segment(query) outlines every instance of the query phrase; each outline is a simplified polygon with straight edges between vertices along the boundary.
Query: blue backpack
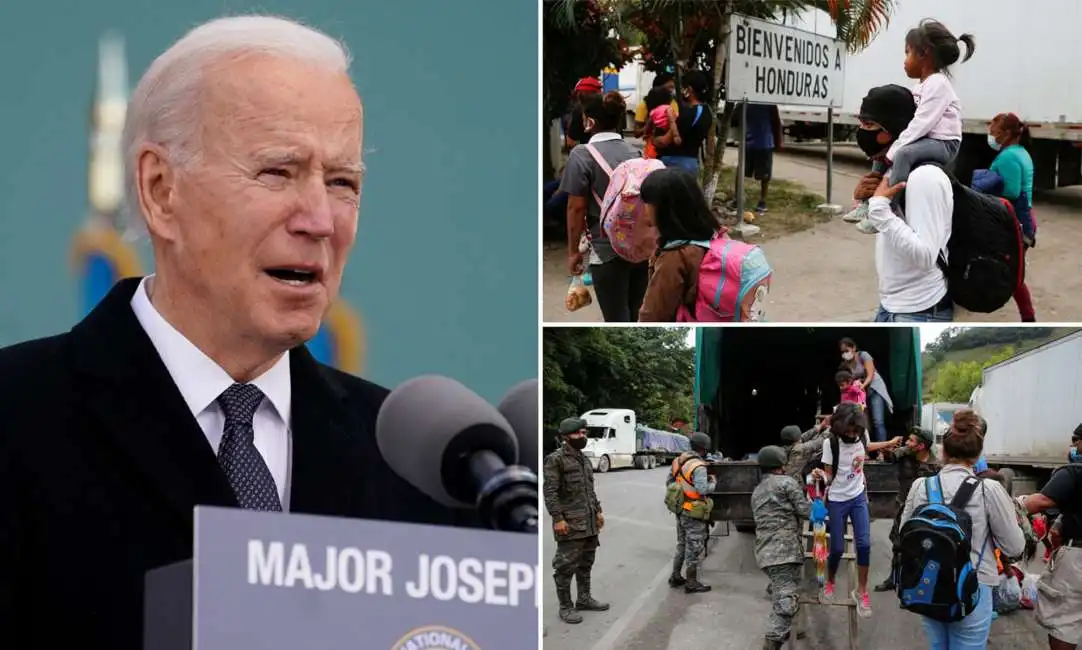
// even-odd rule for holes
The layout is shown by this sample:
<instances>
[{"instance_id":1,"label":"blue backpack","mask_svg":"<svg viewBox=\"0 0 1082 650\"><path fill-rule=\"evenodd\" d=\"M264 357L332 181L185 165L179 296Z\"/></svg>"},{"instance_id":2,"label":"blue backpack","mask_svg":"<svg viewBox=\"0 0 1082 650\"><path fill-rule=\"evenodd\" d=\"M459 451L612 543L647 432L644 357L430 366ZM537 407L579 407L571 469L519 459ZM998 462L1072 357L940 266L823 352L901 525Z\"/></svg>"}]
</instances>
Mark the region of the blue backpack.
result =
<instances>
[{"instance_id":1,"label":"blue backpack","mask_svg":"<svg viewBox=\"0 0 1082 650\"><path fill-rule=\"evenodd\" d=\"M959 621L975 610L979 601L978 569L991 534L990 530L978 558L977 568L971 562L972 520L964 508L982 481L975 476L967 477L949 504L944 503L941 480L938 475L924 479L929 502L919 507L901 529L895 552L893 571L897 594L901 602L901 608L946 623Z\"/></svg>"}]
</instances>

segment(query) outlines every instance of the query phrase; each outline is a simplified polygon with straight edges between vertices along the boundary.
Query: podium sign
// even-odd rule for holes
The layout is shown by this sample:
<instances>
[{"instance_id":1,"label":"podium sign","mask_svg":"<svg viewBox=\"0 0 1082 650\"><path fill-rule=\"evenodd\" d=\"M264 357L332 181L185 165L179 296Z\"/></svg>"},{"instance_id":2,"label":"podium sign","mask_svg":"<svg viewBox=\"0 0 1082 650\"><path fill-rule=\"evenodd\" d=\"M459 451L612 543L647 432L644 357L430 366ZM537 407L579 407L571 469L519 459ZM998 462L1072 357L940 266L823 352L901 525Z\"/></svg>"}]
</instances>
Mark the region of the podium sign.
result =
<instances>
[{"instance_id":1,"label":"podium sign","mask_svg":"<svg viewBox=\"0 0 1082 650\"><path fill-rule=\"evenodd\" d=\"M535 650L538 644L539 576L537 537L525 534L306 515L271 513L201 506L195 509L194 559L147 572L145 647L149 650L505 650Z\"/></svg>"}]
</instances>

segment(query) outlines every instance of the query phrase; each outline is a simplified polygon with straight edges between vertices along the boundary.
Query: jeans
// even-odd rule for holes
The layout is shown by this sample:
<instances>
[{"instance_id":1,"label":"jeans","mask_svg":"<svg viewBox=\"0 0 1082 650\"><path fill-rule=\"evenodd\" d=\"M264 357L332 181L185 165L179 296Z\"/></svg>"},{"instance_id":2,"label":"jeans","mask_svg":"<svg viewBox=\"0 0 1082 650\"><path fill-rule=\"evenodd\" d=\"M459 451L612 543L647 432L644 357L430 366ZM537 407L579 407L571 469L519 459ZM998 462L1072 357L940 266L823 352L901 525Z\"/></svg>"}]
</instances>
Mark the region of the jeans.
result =
<instances>
[{"instance_id":1,"label":"jeans","mask_svg":"<svg viewBox=\"0 0 1082 650\"><path fill-rule=\"evenodd\" d=\"M885 310L882 305L879 305L873 321L879 323L916 323L939 322L952 322L954 319L954 310L953 305L946 307L938 307L923 312L911 314L892 313Z\"/></svg>"},{"instance_id":2,"label":"jeans","mask_svg":"<svg viewBox=\"0 0 1082 650\"><path fill-rule=\"evenodd\" d=\"M883 442L887 440L887 431L885 423L886 409L886 401L882 396L873 390L869 389L867 395L867 403L872 425L870 431L872 441L877 442Z\"/></svg>"},{"instance_id":3,"label":"jeans","mask_svg":"<svg viewBox=\"0 0 1082 650\"><path fill-rule=\"evenodd\" d=\"M830 553L828 559L829 573L836 573L845 549L845 541L846 519L851 520L853 528L856 551L857 565L861 567L868 567L870 563L870 519L866 492L855 498L847 501L838 502L828 499L826 503L828 514L828 530L830 537Z\"/></svg>"},{"instance_id":4,"label":"jeans","mask_svg":"<svg viewBox=\"0 0 1082 650\"><path fill-rule=\"evenodd\" d=\"M699 162L697 157L677 156L664 156L659 159L667 167L674 167L697 173L699 169Z\"/></svg>"},{"instance_id":5,"label":"jeans","mask_svg":"<svg viewBox=\"0 0 1082 650\"><path fill-rule=\"evenodd\" d=\"M544 184L543 189L544 213L546 220L554 224L565 224L568 199L568 193L558 191L560 184L560 180L554 180Z\"/></svg>"},{"instance_id":6,"label":"jeans","mask_svg":"<svg viewBox=\"0 0 1082 650\"><path fill-rule=\"evenodd\" d=\"M594 291L605 322L637 322L639 311L642 305L649 279L648 263L633 264L618 257L604 263L590 265Z\"/></svg>"},{"instance_id":7,"label":"jeans","mask_svg":"<svg viewBox=\"0 0 1082 650\"><path fill-rule=\"evenodd\" d=\"M987 645L992 619L992 587L982 584L979 588L979 600L976 609L960 622L945 623L922 616L922 622L931 650L983 650Z\"/></svg>"}]
</instances>

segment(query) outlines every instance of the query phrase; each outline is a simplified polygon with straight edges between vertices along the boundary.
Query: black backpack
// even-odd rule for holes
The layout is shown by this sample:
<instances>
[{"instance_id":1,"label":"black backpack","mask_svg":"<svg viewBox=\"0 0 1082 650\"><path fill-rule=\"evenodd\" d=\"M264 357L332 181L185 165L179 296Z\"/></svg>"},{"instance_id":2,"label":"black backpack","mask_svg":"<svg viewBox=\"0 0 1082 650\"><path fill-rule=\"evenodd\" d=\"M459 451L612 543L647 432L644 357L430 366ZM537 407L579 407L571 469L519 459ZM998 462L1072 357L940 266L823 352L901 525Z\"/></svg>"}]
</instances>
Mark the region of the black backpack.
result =
<instances>
[{"instance_id":1,"label":"black backpack","mask_svg":"<svg viewBox=\"0 0 1082 650\"><path fill-rule=\"evenodd\" d=\"M982 545L976 568L971 561L972 520L964 508L982 481L976 477L967 477L949 504L944 503L940 476L925 478L928 502L918 508L901 529L895 550L893 573L901 608L946 623L960 621L976 609L979 599L978 571L988 540Z\"/></svg>"},{"instance_id":2,"label":"black backpack","mask_svg":"<svg viewBox=\"0 0 1082 650\"><path fill-rule=\"evenodd\" d=\"M970 311L978 313L992 313L1007 304L1024 280L1024 246L1021 228L1011 203L1005 199L984 194L962 184L952 174L943 170L950 181L953 195L952 233L947 245L949 263L941 253L936 263L945 275L950 295L954 303ZM914 166L932 165L942 169L938 163L928 162Z\"/></svg>"}]
</instances>

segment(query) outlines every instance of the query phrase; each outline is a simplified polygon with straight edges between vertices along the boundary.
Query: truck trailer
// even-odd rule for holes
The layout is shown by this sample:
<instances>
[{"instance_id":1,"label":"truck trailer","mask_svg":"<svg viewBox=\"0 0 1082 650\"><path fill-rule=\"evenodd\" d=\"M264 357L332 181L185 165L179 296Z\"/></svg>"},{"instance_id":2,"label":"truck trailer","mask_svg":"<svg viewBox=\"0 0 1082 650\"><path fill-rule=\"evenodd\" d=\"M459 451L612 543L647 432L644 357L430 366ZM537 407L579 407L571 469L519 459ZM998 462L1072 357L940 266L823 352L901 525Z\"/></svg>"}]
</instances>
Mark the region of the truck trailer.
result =
<instances>
[{"instance_id":1,"label":"truck trailer","mask_svg":"<svg viewBox=\"0 0 1082 650\"><path fill-rule=\"evenodd\" d=\"M920 334L918 328L844 327L789 327L781 328L701 328L696 331L695 371L696 429L710 435L714 447L729 460L709 464L709 473L717 477L713 515L714 520L735 522L738 531L752 529L750 495L762 477L755 455L765 445L781 445L780 430L791 423L808 430L820 416L830 414L841 396L833 378L841 363L839 342L844 336L855 340L859 349L871 353L877 370L884 377L895 408L886 421L889 436L904 435L919 421L921 391ZM868 482L870 509L873 518L893 518L898 487L896 467L890 462L869 462L864 465Z\"/></svg>"},{"instance_id":2,"label":"truck trailer","mask_svg":"<svg viewBox=\"0 0 1082 650\"><path fill-rule=\"evenodd\" d=\"M964 140L954 166L955 176L968 184L974 169L987 168L996 154L985 141L990 121L999 113L1014 112L1030 127L1033 143L1028 149L1034 161L1034 188L1047 189L1082 184L1082 84L1074 83L1064 73L1073 68L1069 61L1082 61L1082 41L1076 33L1082 21L1082 4L1076 0L1043 0L1039 4L1006 0L955 0L938 3L931 0L908 0L896 4L888 26L865 50L848 56L844 73L844 94L841 108L834 109L835 135L848 136L859 124L857 117L862 99L872 87L895 83L911 88L916 81L907 78L903 70L905 35L925 18L932 17L946 25L956 37L966 32L974 35L977 44L972 59L952 65L953 84L962 106ZM827 109L792 106L780 106L782 120L791 136L801 138L826 138ZM819 9L790 16L786 24L833 37L836 33L828 15Z\"/></svg>"},{"instance_id":3,"label":"truck trailer","mask_svg":"<svg viewBox=\"0 0 1082 650\"><path fill-rule=\"evenodd\" d=\"M974 393L972 407L989 422L984 445L985 457L991 467L1007 477L1013 495L1029 494L1041 488L1056 468L1066 464L1071 435L1082 420L1082 330L1045 344L984 369L981 385Z\"/></svg>"},{"instance_id":4,"label":"truck trailer","mask_svg":"<svg viewBox=\"0 0 1082 650\"><path fill-rule=\"evenodd\" d=\"M670 461L680 454L690 450L690 440L683 434L659 430L638 423L635 411L628 409L595 409L580 415L587 424L587 446L582 450L596 472L603 473L615 468L634 467L638 469L651 469Z\"/></svg>"}]
</instances>

